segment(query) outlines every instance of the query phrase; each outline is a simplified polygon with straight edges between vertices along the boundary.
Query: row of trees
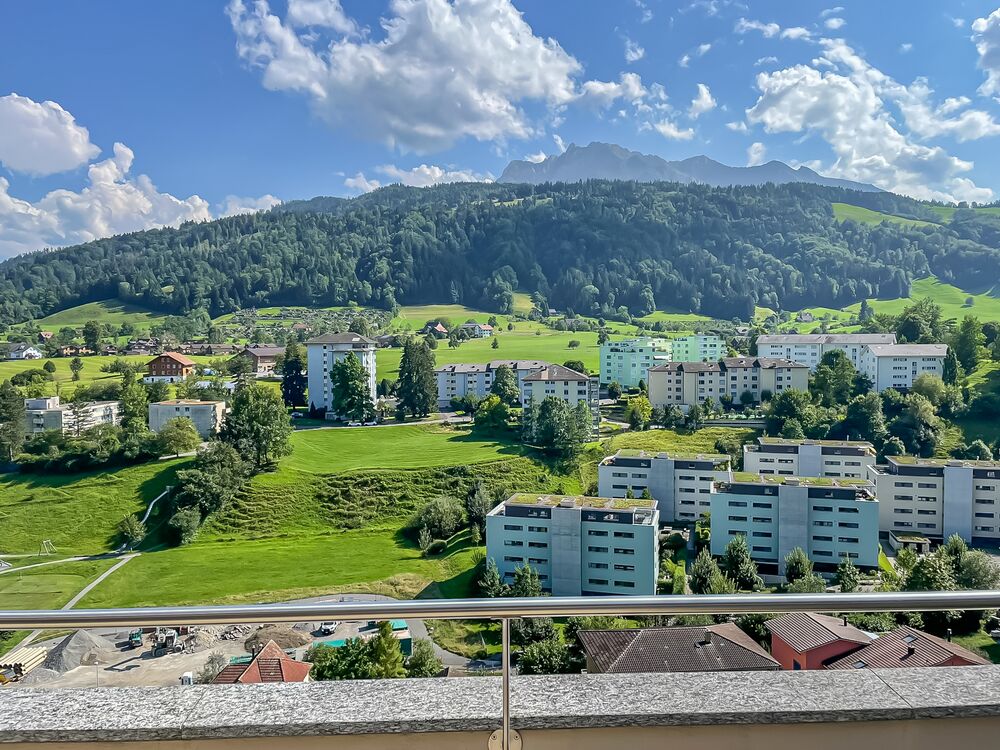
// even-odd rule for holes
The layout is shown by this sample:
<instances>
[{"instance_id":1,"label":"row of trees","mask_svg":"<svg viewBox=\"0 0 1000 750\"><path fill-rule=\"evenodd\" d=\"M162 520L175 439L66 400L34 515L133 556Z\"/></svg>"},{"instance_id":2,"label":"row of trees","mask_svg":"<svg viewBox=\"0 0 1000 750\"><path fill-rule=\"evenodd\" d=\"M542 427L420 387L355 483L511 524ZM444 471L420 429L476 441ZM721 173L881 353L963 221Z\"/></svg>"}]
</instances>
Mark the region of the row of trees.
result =
<instances>
[{"instance_id":1,"label":"row of trees","mask_svg":"<svg viewBox=\"0 0 1000 750\"><path fill-rule=\"evenodd\" d=\"M407 677L422 678L438 676L444 667L436 655L431 642L425 639L413 639L411 656L405 658L399 641L393 634L391 623L384 621L379 623L377 635L370 639L355 638L349 639L341 646L337 648L322 644L315 645L306 652L305 660L313 664L310 674L314 680L375 679L391 679Z\"/></svg>"}]
</instances>

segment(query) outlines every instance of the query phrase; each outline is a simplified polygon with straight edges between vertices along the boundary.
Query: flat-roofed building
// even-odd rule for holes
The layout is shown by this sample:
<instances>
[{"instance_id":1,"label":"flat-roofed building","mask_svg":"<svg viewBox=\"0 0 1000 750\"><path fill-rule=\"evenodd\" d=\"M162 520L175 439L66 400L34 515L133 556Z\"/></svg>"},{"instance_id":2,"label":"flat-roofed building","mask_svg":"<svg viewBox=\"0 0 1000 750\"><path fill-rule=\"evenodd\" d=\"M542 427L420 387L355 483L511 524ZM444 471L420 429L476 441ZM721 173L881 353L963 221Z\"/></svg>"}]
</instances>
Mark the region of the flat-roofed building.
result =
<instances>
[{"instance_id":1,"label":"flat-roofed building","mask_svg":"<svg viewBox=\"0 0 1000 750\"><path fill-rule=\"evenodd\" d=\"M710 510L712 486L715 482L729 480L731 476L729 456L721 454L683 454L623 449L601 461L598 466L598 494L603 497L624 498L629 491L637 498L647 491L656 504L661 522L692 522Z\"/></svg>"},{"instance_id":2,"label":"flat-roofed building","mask_svg":"<svg viewBox=\"0 0 1000 750\"><path fill-rule=\"evenodd\" d=\"M635 499L622 500L597 497L529 494L515 494L492 510L486 518L487 556L495 562L502 577L508 582L513 580L515 570L526 565L537 571L544 590L558 596L601 595L655 595L658 566L658 512L651 500Z\"/></svg>"},{"instance_id":3,"label":"flat-roofed building","mask_svg":"<svg viewBox=\"0 0 1000 750\"><path fill-rule=\"evenodd\" d=\"M941 540L956 533L968 542L984 541L995 544L1000 537L1000 462L888 456L885 464L869 467L868 474L875 485L879 499L881 531L900 535L915 534Z\"/></svg>"},{"instance_id":4,"label":"flat-roofed building","mask_svg":"<svg viewBox=\"0 0 1000 750\"><path fill-rule=\"evenodd\" d=\"M794 547L801 547L820 570L832 570L845 556L861 567L877 567L879 551L879 508L874 485L866 480L849 479L784 477L735 472L732 481L715 483L711 499L711 554L721 556L733 535L746 536L751 557L761 563L777 565L779 574L784 574L784 558Z\"/></svg>"},{"instance_id":5,"label":"flat-roofed building","mask_svg":"<svg viewBox=\"0 0 1000 750\"><path fill-rule=\"evenodd\" d=\"M190 418L198 432L203 438L207 438L218 433L222 427L225 415L225 401L204 401L185 399L175 399L166 401L150 403L148 407L149 423L150 430L157 433L172 419L183 417Z\"/></svg>"},{"instance_id":6,"label":"flat-roofed building","mask_svg":"<svg viewBox=\"0 0 1000 750\"><path fill-rule=\"evenodd\" d=\"M775 437L758 437L756 443L743 445L743 467L746 472L788 476L849 478L864 479L868 477L867 469L876 462L876 451L871 443L863 441L810 440L794 440Z\"/></svg>"},{"instance_id":7,"label":"flat-roofed building","mask_svg":"<svg viewBox=\"0 0 1000 750\"><path fill-rule=\"evenodd\" d=\"M901 390L908 390L918 376L926 374L942 377L948 348L946 344L893 344L891 345L869 345L864 348L858 370L869 378L878 393L890 388Z\"/></svg>"},{"instance_id":8,"label":"flat-roofed building","mask_svg":"<svg viewBox=\"0 0 1000 750\"><path fill-rule=\"evenodd\" d=\"M758 336L756 343L759 356L785 359L805 364L812 370L816 368L826 352L839 349L845 353L856 369L860 370L862 353L865 346L896 344L896 335L891 333L881 334L851 333L853 334L767 334Z\"/></svg>"},{"instance_id":9,"label":"flat-roofed building","mask_svg":"<svg viewBox=\"0 0 1000 750\"><path fill-rule=\"evenodd\" d=\"M639 387L639 381L646 381L648 368L671 360L672 342L664 338L641 337L634 339L615 341L608 341L600 346L600 382L606 384L616 382L627 388Z\"/></svg>"},{"instance_id":10,"label":"flat-roofed building","mask_svg":"<svg viewBox=\"0 0 1000 750\"><path fill-rule=\"evenodd\" d=\"M352 353L357 357L367 374L367 382L372 403L377 403L376 380L376 341L358 334L348 333L327 334L306 341L307 360L308 399L312 410L325 410L328 420L338 417L332 410L333 397L330 371L334 363L345 358Z\"/></svg>"},{"instance_id":11,"label":"flat-roofed building","mask_svg":"<svg viewBox=\"0 0 1000 750\"><path fill-rule=\"evenodd\" d=\"M725 355L726 351L726 345L722 338L713 334L695 334L670 340L672 361L683 362L714 361Z\"/></svg>"},{"instance_id":12,"label":"flat-roofed building","mask_svg":"<svg viewBox=\"0 0 1000 750\"><path fill-rule=\"evenodd\" d=\"M74 434L93 427L104 424L118 425L120 418L120 401L99 401L70 404L62 404L59 396L25 399L25 434L29 436L56 429L65 434Z\"/></svg>"}]
</instances>

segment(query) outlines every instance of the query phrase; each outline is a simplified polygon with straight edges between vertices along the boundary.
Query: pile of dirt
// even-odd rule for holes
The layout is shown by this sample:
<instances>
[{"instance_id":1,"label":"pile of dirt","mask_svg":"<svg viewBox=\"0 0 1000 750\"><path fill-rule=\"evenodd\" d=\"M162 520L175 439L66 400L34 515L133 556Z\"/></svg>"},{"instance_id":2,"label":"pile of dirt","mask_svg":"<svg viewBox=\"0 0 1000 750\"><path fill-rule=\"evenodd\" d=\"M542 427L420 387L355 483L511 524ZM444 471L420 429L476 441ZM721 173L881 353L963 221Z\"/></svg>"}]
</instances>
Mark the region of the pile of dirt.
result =
<instances>
[{"instance_id":1,"label":"pile of dirt","mask_svg":"<svg viewBox=\"0 0 1000 750\"><path fill-rule=\"evenodd\" d=\"M274 640L277 645L284 650L297 648L311 644L312 640L309 636L286 625L264 625L245 641L245 648L250 653L254 653L256 649L262 647L270 640Z\"/></svg>"},{"instance_id":2,"label":"pile of dirt","mask_svg":"<svg viewBox=\"0 0 1000 750\"><path fill-rule=\"evenodd\" d=\"M107 639L84 630L79 630L67 637L51 650L41 666L63 674L82 665L91 665L101 661L105 654L115 651L115 644Z\"/></svg>"},{"instance_id":3,"label":"pile of dirt","mask_svg":"<svg viewBox=\"0 0 1000 750\"><path fill-rule=\"evenodd\" d=\"M211 648L217 645L219 640L219 635L208 630L198 630L185 638L184 643L185 651L192 651L196 652Z\"/></svg>"}]
</instances>

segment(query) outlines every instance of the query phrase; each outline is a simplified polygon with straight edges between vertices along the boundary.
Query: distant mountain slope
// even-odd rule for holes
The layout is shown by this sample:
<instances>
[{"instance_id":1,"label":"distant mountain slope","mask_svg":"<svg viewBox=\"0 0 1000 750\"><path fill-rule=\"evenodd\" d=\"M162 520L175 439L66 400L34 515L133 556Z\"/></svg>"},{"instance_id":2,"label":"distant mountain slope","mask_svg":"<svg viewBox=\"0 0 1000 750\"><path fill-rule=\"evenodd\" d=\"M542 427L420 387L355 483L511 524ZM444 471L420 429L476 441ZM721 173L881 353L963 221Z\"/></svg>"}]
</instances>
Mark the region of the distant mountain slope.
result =
<instances>
[{"instance_id":1,"label":"distant mountain slope","mask_svg":"<svg viewBox=\"0 0 1000 750\"><path fill-rule=\"evenodd\" d=\"M613 144L595 142L583 147L571 144L564 153L549 157L538 163L519 160L510 162L499 178L500 182L538 184L548 182L574 182L591 179L633 180L643 182L657 181L694 182L715 186L754 186L768 183L781 184L796 182L844 188L865 192L883 192L878 188L869 184L825 177L806 167L793 168L779 161L773 161L754 167L733 167L722 164L705 156L698 156L679 161L667 161L658 156L641 154Z\"/></svg>"}]
</instances>

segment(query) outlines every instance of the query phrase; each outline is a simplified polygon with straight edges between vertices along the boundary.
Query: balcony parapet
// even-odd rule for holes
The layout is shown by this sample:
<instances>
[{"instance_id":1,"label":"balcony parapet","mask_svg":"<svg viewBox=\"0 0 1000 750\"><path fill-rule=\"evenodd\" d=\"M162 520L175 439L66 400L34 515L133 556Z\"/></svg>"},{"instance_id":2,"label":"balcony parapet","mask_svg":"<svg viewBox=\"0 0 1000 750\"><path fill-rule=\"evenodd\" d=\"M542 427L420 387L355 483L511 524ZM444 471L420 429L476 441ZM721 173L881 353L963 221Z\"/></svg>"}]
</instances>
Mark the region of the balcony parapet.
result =
<instances>
[{"instance_id":1,"label":"balcony parapet","mask_svg":"<svg viewBox=\"0 0 1000 750\"><path fill-rule=\"evenodd\" d=\"M390 735L432 733L482 733L483 738L500 726L502 688L498 677L348 681L300 684L55 690L8 688L0 691L0 743L207 741L228 739L328 737L342 735ZM511 680L511 726L522 733L538 730L571 730L729 725L759 725L1000 718L1000 665L888 670L525 676Z\"/></svg>"}]
</instances>

